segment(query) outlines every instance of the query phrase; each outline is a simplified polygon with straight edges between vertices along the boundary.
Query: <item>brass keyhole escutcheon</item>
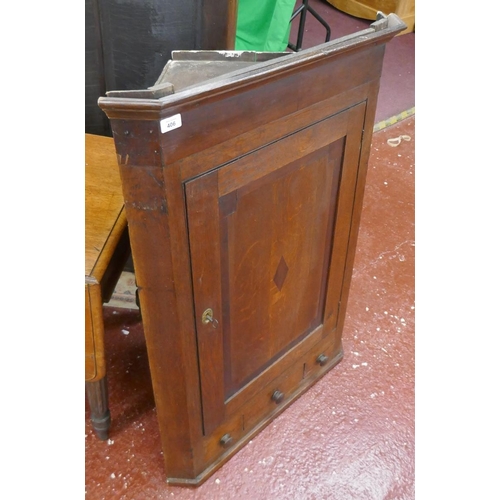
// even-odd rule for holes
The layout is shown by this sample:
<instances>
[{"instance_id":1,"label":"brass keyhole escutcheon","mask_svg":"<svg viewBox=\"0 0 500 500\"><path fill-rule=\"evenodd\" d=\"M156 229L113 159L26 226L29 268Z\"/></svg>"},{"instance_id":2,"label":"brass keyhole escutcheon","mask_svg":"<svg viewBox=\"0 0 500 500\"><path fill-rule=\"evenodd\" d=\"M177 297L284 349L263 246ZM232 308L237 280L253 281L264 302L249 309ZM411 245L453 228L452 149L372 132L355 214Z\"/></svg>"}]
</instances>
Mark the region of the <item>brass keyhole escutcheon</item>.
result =
<instances>
[{"instance_id":1,"label":"brass keyhole escutcheon","mask_svg":"<svg viewBox=\"0 0 500 500\"><path fill-rule=\"evenodd\" d=\"M202 322L203 324L207 324L213 321L213 310L210 308L209 308L205 310L202 315Z\"/></svg>"},{"instance_id":2,"label":"brass keyhole escutcheon","mask_svg":"<svg viewBox=\"0 0 500 500\"><path fill-rule=\"evenodd\" d=\"M207 324L211 323L213 327L213 328L217 328L218 322L213 316L213 310L210 308L208 308L203 312L201 320L203 324Z\"/></svg>"}]
</instances>

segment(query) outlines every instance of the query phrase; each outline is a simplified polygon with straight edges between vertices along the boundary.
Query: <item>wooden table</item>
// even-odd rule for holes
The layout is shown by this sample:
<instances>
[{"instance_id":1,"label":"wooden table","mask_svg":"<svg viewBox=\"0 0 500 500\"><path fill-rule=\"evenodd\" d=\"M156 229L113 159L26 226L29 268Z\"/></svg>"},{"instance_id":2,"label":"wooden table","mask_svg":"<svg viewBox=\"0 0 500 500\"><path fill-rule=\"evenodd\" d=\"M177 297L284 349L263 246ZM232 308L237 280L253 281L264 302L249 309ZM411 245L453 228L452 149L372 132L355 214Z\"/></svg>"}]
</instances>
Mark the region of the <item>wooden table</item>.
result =
<instances>
[{"instance_id":1,"label":"wooden table","mask_svg":"<svg viewBox=\"0 0 500 500\"><path fill-rule=\"evenodd\" d=\"M375 20L379 11L386 13L384 14L395 13L408 27L399 34L401 35L415 31L415 0L326 0L337 9L352 16L364 19Z\"/></svg>"},{"instance_id":2,"label":"wooden table","mask_svg":"<svg viewBox=\"0 0 500 500\"><path fill-rule=\"evenodd\" d=\"M85 275L85 376L87 396L91 410L91 421L99 439L107 439L111 420L108 405L107 383L104 342L104 330L102 304L109 301L121 273L130 254L130 247L121 184L114 143L112 138L85 134Z\"/></svg>"}]
</instances>

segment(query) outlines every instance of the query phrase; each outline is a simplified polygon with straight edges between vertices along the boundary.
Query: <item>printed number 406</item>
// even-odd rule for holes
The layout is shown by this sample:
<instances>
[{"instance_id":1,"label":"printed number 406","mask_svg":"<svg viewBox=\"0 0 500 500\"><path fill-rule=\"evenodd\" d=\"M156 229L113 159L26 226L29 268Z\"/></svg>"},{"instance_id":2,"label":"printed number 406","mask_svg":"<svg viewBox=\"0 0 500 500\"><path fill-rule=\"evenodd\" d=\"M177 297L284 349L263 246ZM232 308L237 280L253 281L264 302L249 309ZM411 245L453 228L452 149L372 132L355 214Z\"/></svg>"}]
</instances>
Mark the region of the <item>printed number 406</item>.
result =
<instances>
[{"instance_id":1,"label":"printed number 406","mask_svg":"<svg viewBox=\"0 0 500 500\"><path fill-rule=\"evenodd\" d=\"M173 117L166 118L160 121L161 132L163 133L168 132L177 128L181 127L182 125L181 115L179 114L172 116Z\"/></svg>"}]
</instances>

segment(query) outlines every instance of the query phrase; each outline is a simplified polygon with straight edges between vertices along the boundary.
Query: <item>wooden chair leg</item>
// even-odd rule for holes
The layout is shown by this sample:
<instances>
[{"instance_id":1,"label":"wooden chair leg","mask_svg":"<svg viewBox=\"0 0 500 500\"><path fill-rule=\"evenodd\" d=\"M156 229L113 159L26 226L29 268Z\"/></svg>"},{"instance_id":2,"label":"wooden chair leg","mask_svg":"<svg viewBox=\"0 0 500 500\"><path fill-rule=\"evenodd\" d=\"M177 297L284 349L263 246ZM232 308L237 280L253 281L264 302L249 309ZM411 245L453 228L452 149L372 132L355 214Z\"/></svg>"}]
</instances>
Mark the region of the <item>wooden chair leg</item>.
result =
<instances>
[{"instance_id":1,"label":"wooden chair leg","mask_svg":"<svg viewBox=\"0 0 500 500\"><path fill-rule=\"evenodd\" d=\"M91 421L94 429L99 439L104 440L108 440L108 434L111 422L110 412L108 406L107 375L98 381L86 382L86 390L91 412Z\"/></svg>"}]
</instances>

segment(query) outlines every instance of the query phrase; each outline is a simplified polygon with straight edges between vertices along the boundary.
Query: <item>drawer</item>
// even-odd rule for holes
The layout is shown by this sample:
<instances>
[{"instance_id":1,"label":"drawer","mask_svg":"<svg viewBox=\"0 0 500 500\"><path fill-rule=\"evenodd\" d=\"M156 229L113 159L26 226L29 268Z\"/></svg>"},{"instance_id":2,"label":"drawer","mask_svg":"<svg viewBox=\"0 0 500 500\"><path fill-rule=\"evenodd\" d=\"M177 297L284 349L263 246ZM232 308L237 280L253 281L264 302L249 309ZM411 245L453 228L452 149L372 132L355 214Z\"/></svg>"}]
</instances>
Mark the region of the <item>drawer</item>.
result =
<instances>
[{"instance_id":1,"label":"drawer","mask_svg":"<svg viewBox=\"0 0 500 500\"><path fill-rule=\"evenodd\" d=\"M225 423L214 430L212 434L205 439L203 453L205 462L211 462L228 454L232 454L243 445L256 433L265 426L306 390L341 360L343 354L340 342L332 342L332 338L326 338L319 342L306 353L292 366L270 382L256 395L245 403L234 415L227 418Z\"/></svg>"}]
</instances>

